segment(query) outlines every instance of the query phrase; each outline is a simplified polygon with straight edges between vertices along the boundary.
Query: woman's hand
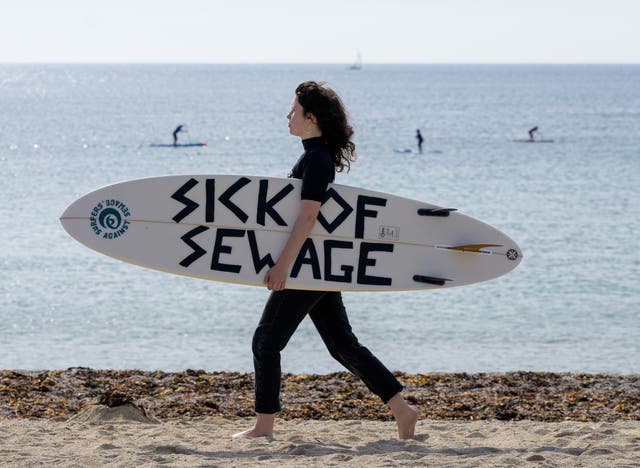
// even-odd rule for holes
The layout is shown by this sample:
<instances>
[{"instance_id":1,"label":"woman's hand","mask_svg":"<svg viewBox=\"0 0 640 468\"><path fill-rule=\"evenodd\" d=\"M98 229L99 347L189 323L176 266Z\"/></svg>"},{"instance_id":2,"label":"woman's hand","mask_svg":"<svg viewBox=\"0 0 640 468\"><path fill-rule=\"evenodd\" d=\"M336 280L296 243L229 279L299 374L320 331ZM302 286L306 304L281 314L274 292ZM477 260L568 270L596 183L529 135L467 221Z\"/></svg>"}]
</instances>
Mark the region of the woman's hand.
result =
<instances>
[{"instance_id":1,"label":"woman's hand","mask_svg":"<svg viewBox=\"0 0 640 468\"><path fill-rule=\"evenodd\" d=\"M288 272L288 268L284 267L278 263L268 271L265 276L263 282L269 290L278 291L285 289Z\"/></svg>"},{"instance_id":2,"label":"woman's hand","mask_svg":"<svg viewBox=\"0 0 640 468\"><path fill-rule=\"evenodd\" d=\"M311 231L316 221L321 205L318 201L304 199L301 202L299 212L291 232L283 250L275 265L266 273L263 282L269 290L278 291L285 289L289 267L298 253L305 240Z\"/></svg>"}]
</instances>

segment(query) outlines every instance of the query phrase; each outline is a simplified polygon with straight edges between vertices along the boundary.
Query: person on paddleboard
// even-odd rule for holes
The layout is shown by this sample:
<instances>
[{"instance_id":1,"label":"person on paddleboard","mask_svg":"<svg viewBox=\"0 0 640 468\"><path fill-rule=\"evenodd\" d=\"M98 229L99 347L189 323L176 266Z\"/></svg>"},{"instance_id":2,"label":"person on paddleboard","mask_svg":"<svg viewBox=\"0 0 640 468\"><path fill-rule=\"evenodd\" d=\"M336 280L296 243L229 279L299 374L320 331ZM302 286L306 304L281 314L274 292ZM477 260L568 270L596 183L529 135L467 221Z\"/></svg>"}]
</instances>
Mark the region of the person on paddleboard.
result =
<instances>
[{"instance_id":1,"label":"person on paddleboard","mask_svg":"<svg viewBox=\"0 0 640 468\"><path fill-rule=\"evenodd\" d=\"M417 129L416 132L416 138L418 142L418 147L419 153L422 153L422 145L424 140L422 135L419 129Z\"/></svg>"},{"instance_id":2,"label":"person on paddleboard","mask_svg":"<svg viewBox=\"0 0 640 468\"><path fill-rule=\"evenodd\" d=\"M530 141L535 141L534 133L538 132L539 129L538 126L535 126L528 131Z\"/></svg>"},{"instance_id":3,"label":"person on paddleboard","mask_svg":"<svg viewBox=\"0 0 640 468\"><path fill-rule=\"evenodd\" d=\"M173 134L173 145L176 146L178 141L178 137L177 136L179 132L183 131L183 129L184 125L180 125L173 131L172 136Z\"/></svg>"},{"instance_id":4,"label":"person on paddleboard","mask_svg":"<svg viewBox=\"0 0 640 468\"><path fill-rule=\"evenodd\" d=\"M365 385L389 407L397 422L399 439L413 438L418 411L407 404L401 393L403 387L389 370L365 347L361 345L351 328L340 292L286 289L289 269L315 224L328 184L334 181L335 173L350 169L350 163L355 160L355 145L352 141L353 129L349 123L343 104L334 91L320 83L306 80L297 87L291 109L287 116L290 133L302 140L304 152L296 162L289 176L303 181L298 215L283 250L274 266L265 274L264 283L271 292L252 340L255 375L255 411L257 415L253 428L237 433L234 437L272 437L276 413L281 410L280 399L281 368L280 354L305 316L309 315L331 355L350 371L362 379Z\"/></svg>"}]
</instances>

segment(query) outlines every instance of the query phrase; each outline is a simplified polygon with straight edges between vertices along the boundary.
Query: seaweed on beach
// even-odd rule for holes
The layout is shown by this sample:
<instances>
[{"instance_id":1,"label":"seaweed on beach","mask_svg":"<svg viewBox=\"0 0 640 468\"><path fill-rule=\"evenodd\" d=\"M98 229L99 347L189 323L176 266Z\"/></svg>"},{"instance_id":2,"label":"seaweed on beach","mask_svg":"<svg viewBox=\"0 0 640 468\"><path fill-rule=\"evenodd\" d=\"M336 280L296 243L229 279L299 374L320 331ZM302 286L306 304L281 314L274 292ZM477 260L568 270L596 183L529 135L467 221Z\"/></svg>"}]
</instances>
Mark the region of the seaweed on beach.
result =
<instances>
[{"instance_id":1,"label":"seaweed on beach","mask_svg":"<svg viewBox=\"0 0 640 468\"><path fill-rule=\"evenodd\" d=\"M95 370L87 368L36 372L26 371L0 370L0 418L68 418L90 405L101 404L116 406L120 404L136 404L158 419L211 416L244 417L253 415L253 373L207 372L198 369L175 372L124 370ZM411 374L396 372L396 376L405 386L404 395L410 403L420 409L422 418L437 420L468 420L601 421L640 420L640 375L625 375L513 372L494 374ZM344 372L322 375L283 374L281 418L390 420L392 414L354 375Z\"/></svg>"}]
</instances>

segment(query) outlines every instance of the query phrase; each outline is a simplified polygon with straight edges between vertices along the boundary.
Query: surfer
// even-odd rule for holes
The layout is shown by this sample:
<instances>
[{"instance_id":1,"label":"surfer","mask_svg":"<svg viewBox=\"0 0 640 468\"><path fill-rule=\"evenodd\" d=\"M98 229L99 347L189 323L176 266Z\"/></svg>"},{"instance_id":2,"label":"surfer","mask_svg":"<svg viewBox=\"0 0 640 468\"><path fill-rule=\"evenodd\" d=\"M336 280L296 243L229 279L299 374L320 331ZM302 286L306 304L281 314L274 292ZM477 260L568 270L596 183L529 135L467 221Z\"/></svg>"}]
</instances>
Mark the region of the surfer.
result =
<instances>
[{"instance_id":1,"label":"surfer","mask_svg":"<svg viewBox=\"0 0 640 468\"><path fill-rule=\"evenodd\" d=\"M351 328L340 292L285 289L289 268L301 249L316 221L328 184L334 180L335 173L350 169L350 163L355 160L355 145L351 140L353 132L341 101L334 91L320 83L305 81L297 87L291 110L287 116L290 134L301 138L304 151L288 176L302 180L301 198L298 215L283 250L275 264L265 275L264 284L272 291L253 337L252 345L255 373L255 406L256 418L253 428L237 433L234 437L272 437L276 413L280 410L280 387L281 377L280 354L302 320L308 314L332 356L354 374L389 407L397 423L399 439L413 438L418 411L407 404L401 393L403 387L389 370L365 347L359 343Z\"/></svg>"},{"instance_id":2,"label":"surfer","mask_svg":"<svg viewBox=\"0 0 640 468\"><path fill-rule=\"evenodd\" d=\"M178 138L177 136L179 132L183 131L183 129L184 125L180 125L173 131L172 136L173 134L173 145L176 146L177 144Z\"/></svg>"},{"instance_id":3,"label":"surfer","mask_svg":"<svg viewBox=\"0 0 640 468\"><path fill-rule=\"evenodd\" d=\"M535 141L534 133L538 131L538 126L536 126L532 128L528 131L529 136L529 140L531 141Z\"/></svg>"},{"instance_id":4,"label":"surfer","mask_svg":"<svg viewBox=\"0 0 640 468\"><path fill-rule=\"evenodd\" d=\"M417 129L416 132L416 138L418 142L418 147L419 153L422 153L422 144L424 140L419 129Z\"/></svg>"}]
</instances>

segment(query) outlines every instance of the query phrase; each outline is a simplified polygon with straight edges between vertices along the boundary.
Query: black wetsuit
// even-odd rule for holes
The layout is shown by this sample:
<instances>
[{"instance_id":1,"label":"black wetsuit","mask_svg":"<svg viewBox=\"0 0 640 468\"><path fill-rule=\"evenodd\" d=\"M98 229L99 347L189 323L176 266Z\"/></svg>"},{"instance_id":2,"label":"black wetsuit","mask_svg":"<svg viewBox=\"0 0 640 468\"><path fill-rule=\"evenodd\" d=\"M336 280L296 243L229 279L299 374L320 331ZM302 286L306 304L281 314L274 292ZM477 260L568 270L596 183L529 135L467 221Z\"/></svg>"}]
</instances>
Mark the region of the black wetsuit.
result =
<instances>
[{"instance_id":1,"label":"black wetsuit","mask_svg":"<svg viewBox=\"0 0 640 468\"><path fill-rule=\"evenodd\" d=\"M420 130L417 130L416 135L416 137L418 141L418 148L420 153L422 153L422 145L424 140L421 134Z\"/></svg>"},{"instance_id":2,"label":"black wetsuit","mask_svg":"<svg viewBox=\"0 0 640 468\"><path fill-rule=\"evenodd\" d=\"M255 412L273 414L281 409L279 396L281 375L280 354L305 316L309 315L331 355L350 371L362 379L366 386L386 403L403 388L390 371L365 347L359 343L350 326L340 292L296 290L285 289L271 293L253 337L252 345L255 371ZM322 201L328 184L334 180L335 172L329 149L320 137L303 140L304 152L291 171L290 177L302 179L302 199Z\"/></svg>"}]
</instances>

